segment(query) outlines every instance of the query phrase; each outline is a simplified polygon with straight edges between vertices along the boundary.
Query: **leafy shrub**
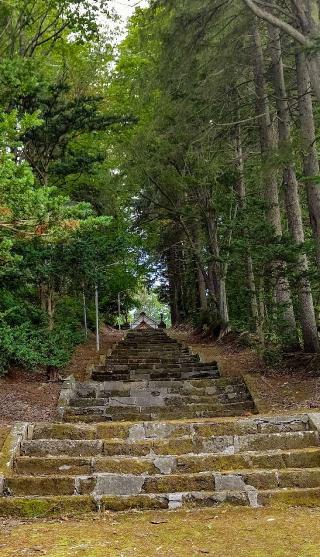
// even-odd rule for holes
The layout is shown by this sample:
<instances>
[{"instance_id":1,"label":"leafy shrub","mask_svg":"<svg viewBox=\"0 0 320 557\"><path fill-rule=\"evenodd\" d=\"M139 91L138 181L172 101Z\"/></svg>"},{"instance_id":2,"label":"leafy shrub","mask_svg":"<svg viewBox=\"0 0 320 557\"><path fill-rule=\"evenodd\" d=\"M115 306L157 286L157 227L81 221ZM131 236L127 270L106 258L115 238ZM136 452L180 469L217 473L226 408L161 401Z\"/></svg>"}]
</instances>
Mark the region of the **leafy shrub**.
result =
<instances>
[{"instance_id":1,"label":"leafy shrub","mask_svg":"<svg viewBox=\"0 0 320 557\"><path fill-rule=\"evenodd\" d=\"M271 366L276 366L280 364L281 364L283 358L283 354L282 350L280 346L271 346L265 348L262 353L262 358L266 365Z\"/></svg>"},{"instance_id":2,"label":"leafy shrub","mask_svg":"<svg viewBox=\"0 0 320 557\"><path fill-rule=\"evenodd\" d=\"M70 360L74 346L82 340L83 336L82 332L76 331L67 326L63 327L60 323L59 328L50 331L43 327L35 328L30 323L26 323L12 327L5 323L0 324L0 373L6 373L11 364L19 365L30 371L36 371L51 368L63 368Z\"/></svg>"}]
</instances>

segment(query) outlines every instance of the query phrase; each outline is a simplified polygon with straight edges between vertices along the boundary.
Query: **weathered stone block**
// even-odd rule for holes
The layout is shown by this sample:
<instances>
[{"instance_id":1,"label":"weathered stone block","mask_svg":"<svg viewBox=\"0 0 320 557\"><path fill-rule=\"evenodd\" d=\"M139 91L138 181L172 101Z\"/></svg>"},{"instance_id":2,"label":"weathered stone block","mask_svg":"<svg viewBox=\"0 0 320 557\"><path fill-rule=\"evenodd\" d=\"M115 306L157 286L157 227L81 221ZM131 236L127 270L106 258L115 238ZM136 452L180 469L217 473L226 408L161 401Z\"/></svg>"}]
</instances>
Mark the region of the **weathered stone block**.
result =
<instances>
[{"instance_id":1,"label":"weathered stone block","mask_svg":"<svg viewBox=\"0 0 320 557\"><path fill-rule=\"evenodd\" d=\"M137 495L141 493L142 489L145 479L143 476L127 475L111 474L103 474L94 476L95 481L94 492L95 496L112 495Z\"/></svg>"}]
</instances>

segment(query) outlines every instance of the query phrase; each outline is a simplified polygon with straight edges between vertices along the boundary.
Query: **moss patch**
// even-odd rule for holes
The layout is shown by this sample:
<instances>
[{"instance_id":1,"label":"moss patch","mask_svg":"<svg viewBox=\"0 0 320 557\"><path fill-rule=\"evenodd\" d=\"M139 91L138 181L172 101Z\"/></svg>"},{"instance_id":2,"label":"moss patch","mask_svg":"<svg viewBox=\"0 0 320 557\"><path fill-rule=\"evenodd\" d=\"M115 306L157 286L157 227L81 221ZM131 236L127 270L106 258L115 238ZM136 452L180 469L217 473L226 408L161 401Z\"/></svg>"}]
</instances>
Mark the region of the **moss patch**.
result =
<instances>
[{"instance_id":1,"label":"moss patch","mask_svg":"<svg viewBox=\"0 0 320 557\"><path fill-rule=\"evenodd\" d=\"M8 435L10 430L10 427L8 426L1 426L0 429L0 450L1 450Z\"/></svg>"},{"instance_id":2,"label":"moss patch","mask_svg":"<svg viewBox=\"0 0 320 557\"><path fill-rule=\"evenodd\" d=\"M133 556L140 557L191 557L205 555L220 557L318 557L320 542L320 509L298 509L284 510L228 508L172 512L164 511L151 511L142 513L104 514L98 517L78 520L23 522L11 521L0 524L0 535L1 557L31 556L44 554L48 557L64 557L68 555L75 557L129 557Z\"/></svg>"},{"instance_id":3,"label":"moss patch","mask_svg":"<svg viewBox=\"0 0 320 557\"><path fill-rule=\"evenodd\" d=\"M90 497L79 496L77 497L72 496L70 497L59 497L35 498L2 498L0 502L0 511L2 517L15 517L36 518L40 517L68 515L72 516L87 512L92 512L96 510L96 502Z\"/></svg>"}]
</instances>

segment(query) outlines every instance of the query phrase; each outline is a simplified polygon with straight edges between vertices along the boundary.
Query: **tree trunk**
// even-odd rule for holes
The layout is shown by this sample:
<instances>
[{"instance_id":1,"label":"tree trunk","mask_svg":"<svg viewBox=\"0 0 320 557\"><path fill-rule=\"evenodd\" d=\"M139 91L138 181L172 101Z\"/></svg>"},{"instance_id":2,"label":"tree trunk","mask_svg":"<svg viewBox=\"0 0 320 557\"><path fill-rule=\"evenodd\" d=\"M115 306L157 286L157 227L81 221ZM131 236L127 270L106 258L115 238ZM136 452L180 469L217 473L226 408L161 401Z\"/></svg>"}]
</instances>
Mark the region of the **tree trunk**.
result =
<instances>
[{"instance_id":1,"label":"tree trunk","mask_svg":"<svg viewBox=\"0 0 320 557\"><path fill-rule=\"evenodd\" d=\"M282 19L273 13L273 0L265 3L259 0L242 0L256 17L260 18L292 37L298 44L308 51L306 59L306 64L311 77L313 91L318 101L320 101L320 56L317 46L317 40L320 34L319 9L319 4L318 0L291 0L292 9L298 22L299 29L288 23L285 18ZM264 9L264 3L266 8L270 9Z\"/></svg>"},{"instance_id":2,"label":"tree trunk","mask_svg":"<svg viewBox=\"0 0 320 557\"><path fill-rule=\"evenodd\" d=\"M318 270L320 273L320 188L318 183L320 171L317 149L315 124L313 110L310 79L306 64L305 56L303 52L298 52L296 56L297 82L299 101L299 106L301 133L304 142L303 161L304 174L306 178L309 178L306 183L307 196L310 222L315 243L316 259Z\"/></svg>"},{"instance_id":3,"label":"tree trunk","mask_svg":"<svg viewBox=\"0 0 320 557\"><path fill-rule=\"evenodd\" d=\"M291 135L290 118L284 74L284 70L282 56L282 50L279 30L275 27L269 26L269 33L271 44L271 48L272 70L277 108L278 118L279 147L285 154L289 152L288 160L284 163L283 179L286 211L290 235L295 245L299 248L304 244L304 233L302 216L297 179L294 165L291 159ZM308 262L306 254L301 250L297 257L296 271L298 286L298 290L299 314L303 337L304 349L309 352L315 352L319 351L319 342L314 307L310 282L308 278Z\"/></svg>"},{"instance_id":4,"label":"tree trunk","mask_svg":"<svg viewBox=\"0 0 320 557\"><path fill-rule=\"evenodd\" d=\"M178 275L179 271L177 263L177 251L173 245L168 252L166 258L168 274L170 306L172 326L178 325L181 321L181 312L180 303L179 288L180 280Z\"/></svg>"},{"instance_id":5,"label":"tree trunk","mask_svg":"<svg viewBox=\"0 0 320 557\"><path fill-rule=\"evenodd\" d=\"M208 305L205 282L201 270L198 265L197 270L198 268L198 287L200 306L200 310L203 312L207 311Z\"/></svg>"},{"instance_id":6,"label":"tree trunk","mask_svg":"<svg viewBox=\"0 0 320 557\"><path fill-rule=\"evenodd\" d=\"M320 32L319 7L318 0L292 0L293 9L299 22L299 26L304 35L307 39L309 43L314 48L308 48L308 45L304 45L307 49L306 58L306 62L310 79L310 86L319 102L320 98L320 55L317 46L317 41L319 40Z\"/></svg>"},{"instance_id":7,"label":"tree trunk","mask_svg":"<svg viewBox=\"0 0 320 557\"><path fill-rule=\"evenodd\" d=\"M210 199L210 192L207 192L205 203L205 217L207 232L209 253L211 258L211 270L219 317L221 324L221 329L219 337L221 338L231 330L230 326L227 296L226 285L226 278L223 264L220 260L220 253L218 241L217 219L215 210Z\"/></svg>"},{"instance_id":8,"label":"tree trunk","mask_svg":"<svg viewBox=\"0 0 320 557\"><path fill-rule=\"evenodd\" d=\"M48 327L49 331L52 331L54 327L54 323L55 303L55 293L52 287L48 286L47 297L47 305L48 323Z\"/></svg>"},{"instance_id":9,"label":"tree trunk","mask_svg":"<svg viewBox=\"0 0 320 557\"><path fill-rule=\"evenodd\" d=\"M267 219L274 232L274 236L276 241L282 238L282 232L281 215L279 203L278 188L276 172L269 160L270 156L274 150L276 145L270 114L267 90L264 74L264 60L257 20L254 18L253 30L254 44L254 60L257 119L259 123L260 133L261 154L263 170L264 192L265 198L267 205ZM275 279L275 284L274 289L276 302L280 306L286 330L287 339L286 344L288 349L295 349L298 345L298 338L295 317L291 297L289 284L285 275L286 271L286 264L280 259L272 261L272 268Z\"/></svg>"},{"instance_id":10,"label":"tree trunk","mask_svg":"<svg viewBox=\"0 0 320 557\"><path fill-rule=\"evenodd\" d=\"M256 333L258 334L260 343L263 344L264 340L263 332L261 329L261 323L259 313L259 308L256 290L253 263L249 246L247 246L246 251L247 282L250 293L251 311L253 321ZM238 173L237 188L237 194L239 202L240 211L244 214L246 207L246 187L244 175L244 165L241 130L241 124L236 125L236 132L235 147ZM243 231L244 236L247 238L248 234L246 227ZM240 116L238 114L238 120L240 120Z\"/></svg>"}]
</instances>

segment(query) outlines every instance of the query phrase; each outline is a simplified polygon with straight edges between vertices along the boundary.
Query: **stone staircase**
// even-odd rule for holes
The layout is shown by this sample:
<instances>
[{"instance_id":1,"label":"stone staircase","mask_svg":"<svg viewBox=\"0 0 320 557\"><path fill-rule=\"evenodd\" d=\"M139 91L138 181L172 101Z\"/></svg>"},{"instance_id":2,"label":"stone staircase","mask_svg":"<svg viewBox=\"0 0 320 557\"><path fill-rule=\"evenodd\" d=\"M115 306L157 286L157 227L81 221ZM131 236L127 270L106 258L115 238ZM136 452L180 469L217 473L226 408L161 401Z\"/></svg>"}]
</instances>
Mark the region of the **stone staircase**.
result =
<instances>
[{"instance_id":1,"label":"stone staircase","mask_svg":"<svg viewBox=\"0 0 320 557\"><path fill-rule=\"evenodd\" d=\"M108 358L106 363L93 372L92 379L96 381L118 380L133 381L147 380L190 379L217 378L219 374L217 363L201 363L198 355L192 355L189 348L171 338L163 330L136 330L128 332L124 340L119 343Z\"/></svg>"},{"instance_id":2,"label":"stone staircase","mask_svg":"<svg viewBox=\"0 0 320 557\"><path fill-rule=\"evenodd\" d=\"M320 502L320 414L274 417L254 416L254 404L244 380L221 378L216 363L203 364L185 348L162 332L130 332L111 354L106 364L94 371L92 381L85 383L67 381L61 395L59 423L16 424L8 435L4 431L0 459L0 516L49 516L107 510L192 508L225 504L258 506L279 504L319 506Z\"/></svg>"},{"instance_id":3,"label":"stone staircase","mask_svg":"<svg viewBox=\"0 0 320 557\"><path fill-rule=\"evenodd\" d=\"M271 504L320 505L320 477L319 414L281 417L256 417L244 418L147 422L115 422L95 424L30 424L25 427L12 462L12 469L2 481L2 495L0 499L0 515L44 516L101 510L154 509L169 509L213 506L224 503L256 507Z\"/></svg>"},{"instance_id":4,"label":"stone staircase","mask_svg":"<svg viewBox=\"0 0 320 557\"><path fill-rule=\"evenodd\" d=\"M189 349L168 336L162 331L130 331L124 340L119 343L108 358L106 364L93 371L91 382L74 384L65 397L66 403L60 413L64 420L70 422L92 422L118 420L130 421L199 418L242 415L247 412L252 413L254 409L254 403L243 379L221 379L216 362L202 364L198 355L192 355Z\"/></svg>"}]
</instances>

